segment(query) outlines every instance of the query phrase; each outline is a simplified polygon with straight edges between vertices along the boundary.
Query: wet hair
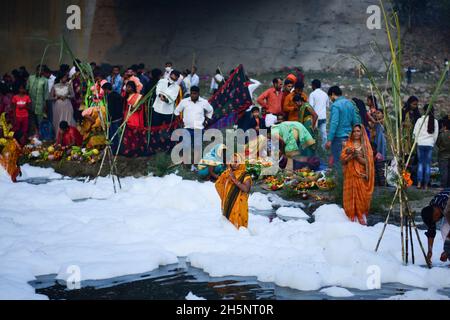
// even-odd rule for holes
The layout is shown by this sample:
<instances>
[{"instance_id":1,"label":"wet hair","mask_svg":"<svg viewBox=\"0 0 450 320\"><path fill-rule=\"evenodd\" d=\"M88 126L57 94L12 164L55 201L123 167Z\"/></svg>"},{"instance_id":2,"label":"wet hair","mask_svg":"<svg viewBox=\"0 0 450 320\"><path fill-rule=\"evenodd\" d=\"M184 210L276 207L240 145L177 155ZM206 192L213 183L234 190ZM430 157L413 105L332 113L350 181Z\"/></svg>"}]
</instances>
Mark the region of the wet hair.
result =
<instances>
[{"instance_id":1,"label":"wet hair","mask_svg":"<svg viewBox=\"0 0 450 320\"><path fill-rule=\"evenodd\" d=\"M105 83L102 87L103 91L104 90L112 91L112 87L113 88L111 83Z\"/></svg>"},{"instance_id":2,"label":"wet hair","mask_svg":"<svg viewBox=\"0 0 450 320\"><path fill-rule=\"evenodd\" d=\"M317 79L316 79L312 81L312 86L313 88L320 89L322 85L321 86L321 81Z\"/></svg>"},{"instance_id":3,"label":"wet hair","mask_svg":"<svg viewBox=\"0 0 450 320\"><path fill-rule=\"evenodd\" d=\"M295 89L299 89L303 90L305 86L304 87L304 83L300 81L298 81L295 85Z\"/></svg>"},{"instance_id":4,"label":"wet hair","mask_svg":"<svg viewBox=\"0 0 450 320\"><path fill-rule=\"evenodd\" d=\"M128 81L126 85L126 87L130 87L133 91L134 92L136 93L137 91L137 87L135 83L136 82L130 81Z\"/></svg>"},{"instance_id":5,"label":"wet hair","mask_svg":"<svg viewBox=\"0 0 450 320\"><path fill-rule=\"evenodd\" d=\"M428 104L424 106L424 111L426 115L429 109L428 117L427 133L432 134L434 133L436 129L435 127L435 123L434 108Z\"/></svg>"},{"instance_id":6,"label":"wet hair","mask_svg":"<svg viewBox=\"0 0 450 320\"><path fill-rule=\"evenodd\" d=\"M69 125L67 121L61 121L59 125L59 128L62 130L67 130L69 127Z\"/></svg>"},{"instance_id":7,"label":"wet hair","mask_svg":"<svg viewBox=\"0 0 450 320\"><path fill-rule=\"evenodd\" d=\"M192 94L193 93L200 93L200 88L197 86L192 86L190 90Z\"/></svg>"},{"instance_id":8,"label":"wet hair","mask_svg":"<svg viewBox=\"0 0 450 320\"><path fill-rule=\"evenodd\" d=\"M432 206L428 206L424 208L423 208L421 212L422 219L424 223L428 228L432 227L435 223L433 220L433 216L434 210Z\"/></svg>"},{"instance_id":9,"label":"wet hair","mask_svg":"<svg viewBox=\"0 0 450 320\"><path fill-rule=\"evenodd\" d=\"M337 86L335 86L331 87L328 91L328 95L331 96L334 94L334 95L338 96L342 96L342 94L343 94L341 89Z\"/></svg>"},{"instance_id":10,"label":"wet hair","mask_svg":"<svg viewBox=\"0 0 450 320\"><path fill-rule=\"evenodd\" d=\"M368 100L372 101L373 104L376 110L380 109L378 107L378 101L376 97L377 96L371 95L369 95L368 98Z\"/></svg>"}]
</instances>

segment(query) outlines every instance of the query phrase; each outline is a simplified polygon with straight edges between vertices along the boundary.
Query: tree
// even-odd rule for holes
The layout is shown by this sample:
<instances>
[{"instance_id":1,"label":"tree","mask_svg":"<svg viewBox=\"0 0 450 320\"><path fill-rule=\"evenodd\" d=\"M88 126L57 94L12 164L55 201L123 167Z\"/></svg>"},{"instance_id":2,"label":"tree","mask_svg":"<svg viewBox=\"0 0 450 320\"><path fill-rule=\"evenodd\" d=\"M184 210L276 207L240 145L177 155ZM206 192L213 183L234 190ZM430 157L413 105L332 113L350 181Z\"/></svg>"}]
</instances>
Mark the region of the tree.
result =
<instances>
[{"instance_id":1,"label":"tree","mask_svg":"<svg viewBox=\"0 0 450 320\"><path fill-rule=\"evenodd\" d=\"M428 8L432 5L433 0L394 0L394 7L404 22L406 20L408 31L412 31L413 22L420 22L420 18L425 16Z\"/></svg>"}]
</instances>

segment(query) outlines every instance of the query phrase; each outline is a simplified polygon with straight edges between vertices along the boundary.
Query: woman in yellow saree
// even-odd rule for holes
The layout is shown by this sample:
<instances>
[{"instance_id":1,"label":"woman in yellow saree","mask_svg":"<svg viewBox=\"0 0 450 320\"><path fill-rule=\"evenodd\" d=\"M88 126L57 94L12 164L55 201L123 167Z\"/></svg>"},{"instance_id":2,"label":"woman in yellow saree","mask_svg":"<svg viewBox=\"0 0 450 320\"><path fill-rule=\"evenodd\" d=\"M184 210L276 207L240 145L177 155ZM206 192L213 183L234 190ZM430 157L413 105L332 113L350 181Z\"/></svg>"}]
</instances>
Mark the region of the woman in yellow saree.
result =
<instances>
[{"instance_id":1,"label":"woman in yellow saree","mask_svg":"<svg viewBox=\"0 0 450 320\"><path fill-rule=\"evenodd\" d=\"M358 220L361 225L367 225L366 216L368 215L372 199L372 195L374 190L375 173L374 166L374 158L372 148L364 126L360 125L356 125L353 129L351 136L342 150L341 159L343 166L344 181L343 194L343 206L346 213L350 220L354 221Z\"/></svg>"},{"instance_id":2,"label":"woman in yellow saree","mask_svg":"<svg viewBox=\"0 0 450 320\"><path fill-rule=\"evenodd\" d=\"M22 154L22 149L20 145L17 141L14 136L14 132L10 131L13 125L8 124L6 120L6 113L3 113L0 117L0 127L2 134L0 134L0 164L6 171L10 176L13 183L17 182L17 177L21 175L21 170L18 164L19 159Z\"/></svg>"},{"instance_id":3,"label":"woman in yellow saree","mask_svg":"<svg viewBox=\"0 0 450 320\"><path fill-rule=\"evenodd\" d=\"M246 166L242 156L235 154L233 160L226 171L220 176L216 183L216 189L221 199L222 212L225 217L238 229L242 227L247 228L248 226L248 202L250 190L251 190L252 182L251 176L246 171Z\"/></svg>"}]
</instances>

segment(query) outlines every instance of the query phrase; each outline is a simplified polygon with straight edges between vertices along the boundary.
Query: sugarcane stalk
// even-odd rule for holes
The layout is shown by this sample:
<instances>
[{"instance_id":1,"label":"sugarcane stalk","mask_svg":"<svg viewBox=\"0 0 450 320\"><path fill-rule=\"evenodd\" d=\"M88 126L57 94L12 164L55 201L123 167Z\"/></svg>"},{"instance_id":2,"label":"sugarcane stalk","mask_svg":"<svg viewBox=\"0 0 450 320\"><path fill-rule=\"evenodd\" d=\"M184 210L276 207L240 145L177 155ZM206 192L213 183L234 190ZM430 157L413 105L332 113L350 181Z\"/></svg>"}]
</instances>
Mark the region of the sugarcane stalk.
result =
<instances>
[{"instance_id":1,"label":"sugarcane stalk","mask_svg":"<svg viewBox=\"0 0 450 320\"><path fill-rule=\"evenodd\" d=\"M410 240L411 242L411 249L412 263L415 264L415 260L414 245L412 229L412 225L411 220L410 218L409 223Z\"/></svg>"},{"instance_id":2,"label":"sugarcane stalk","mask_svg":"<svg viewBox=\"0 0 450 320\"><path fill-rule=\"evenodd\" d=\"M414 219L410 219L411 222L416 234L417 239L423 255L427 264L427 266L431 269L432 266L430 261L428 260L427 255L423 246L418 229L415 223L415 221ZM409 207L409 203L408 198L406 192L405 194L405 198L408 205ZM409 208L410 213L412 213L411 209Z\"/></svg>"},{"instance_id":3,"label":"sugarcane stalk","mask_svg":"<svg viewBox=\"0 0 450 320\"><path fill-rule=\"evenodd\" d=\"M409 262L409 227L409 215L408 212L405 216L405 245L406 253L405 251L406 259L405 261L407 265Z\"/></svg>"},{"instance_id":4,"label":"sugarcane stalk","mask_svg":"<svg viewBox=\"0 0 450 320\"><path fill-rule=\"evenodd\" d=\"M401 237L402 255L402 260L405 264L406 262L405 250L404 241L404 224L403 205L402 192L400 192L399 195L400 214L400 223Z\"/></svg>"}]
</instances>

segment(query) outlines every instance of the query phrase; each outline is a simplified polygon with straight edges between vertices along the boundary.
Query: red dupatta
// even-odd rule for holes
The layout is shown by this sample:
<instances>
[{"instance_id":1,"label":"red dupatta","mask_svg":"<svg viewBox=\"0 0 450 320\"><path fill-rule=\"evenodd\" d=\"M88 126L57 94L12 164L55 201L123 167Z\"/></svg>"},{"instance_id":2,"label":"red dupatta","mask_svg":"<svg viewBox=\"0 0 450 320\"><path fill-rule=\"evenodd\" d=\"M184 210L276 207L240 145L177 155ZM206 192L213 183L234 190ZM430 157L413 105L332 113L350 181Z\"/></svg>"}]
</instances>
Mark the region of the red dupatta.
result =
<instances>
[{"instance_id":1,"label":"red dupatta","mask_svg":"<svg viewBox=\"0 0 450 320\"><path fill-rule=\"evenodd\" d=\"M142 105L138 108L138 110L133 113L136 107L139 103L142 97L142 95L137 93L134 93L128 97L126 105L124 112L124 119L127 119L129 114L131 114L127 122L127 126L135 128L145 129L144 113L144 109Z\"/></svg>"}]
</instances>

